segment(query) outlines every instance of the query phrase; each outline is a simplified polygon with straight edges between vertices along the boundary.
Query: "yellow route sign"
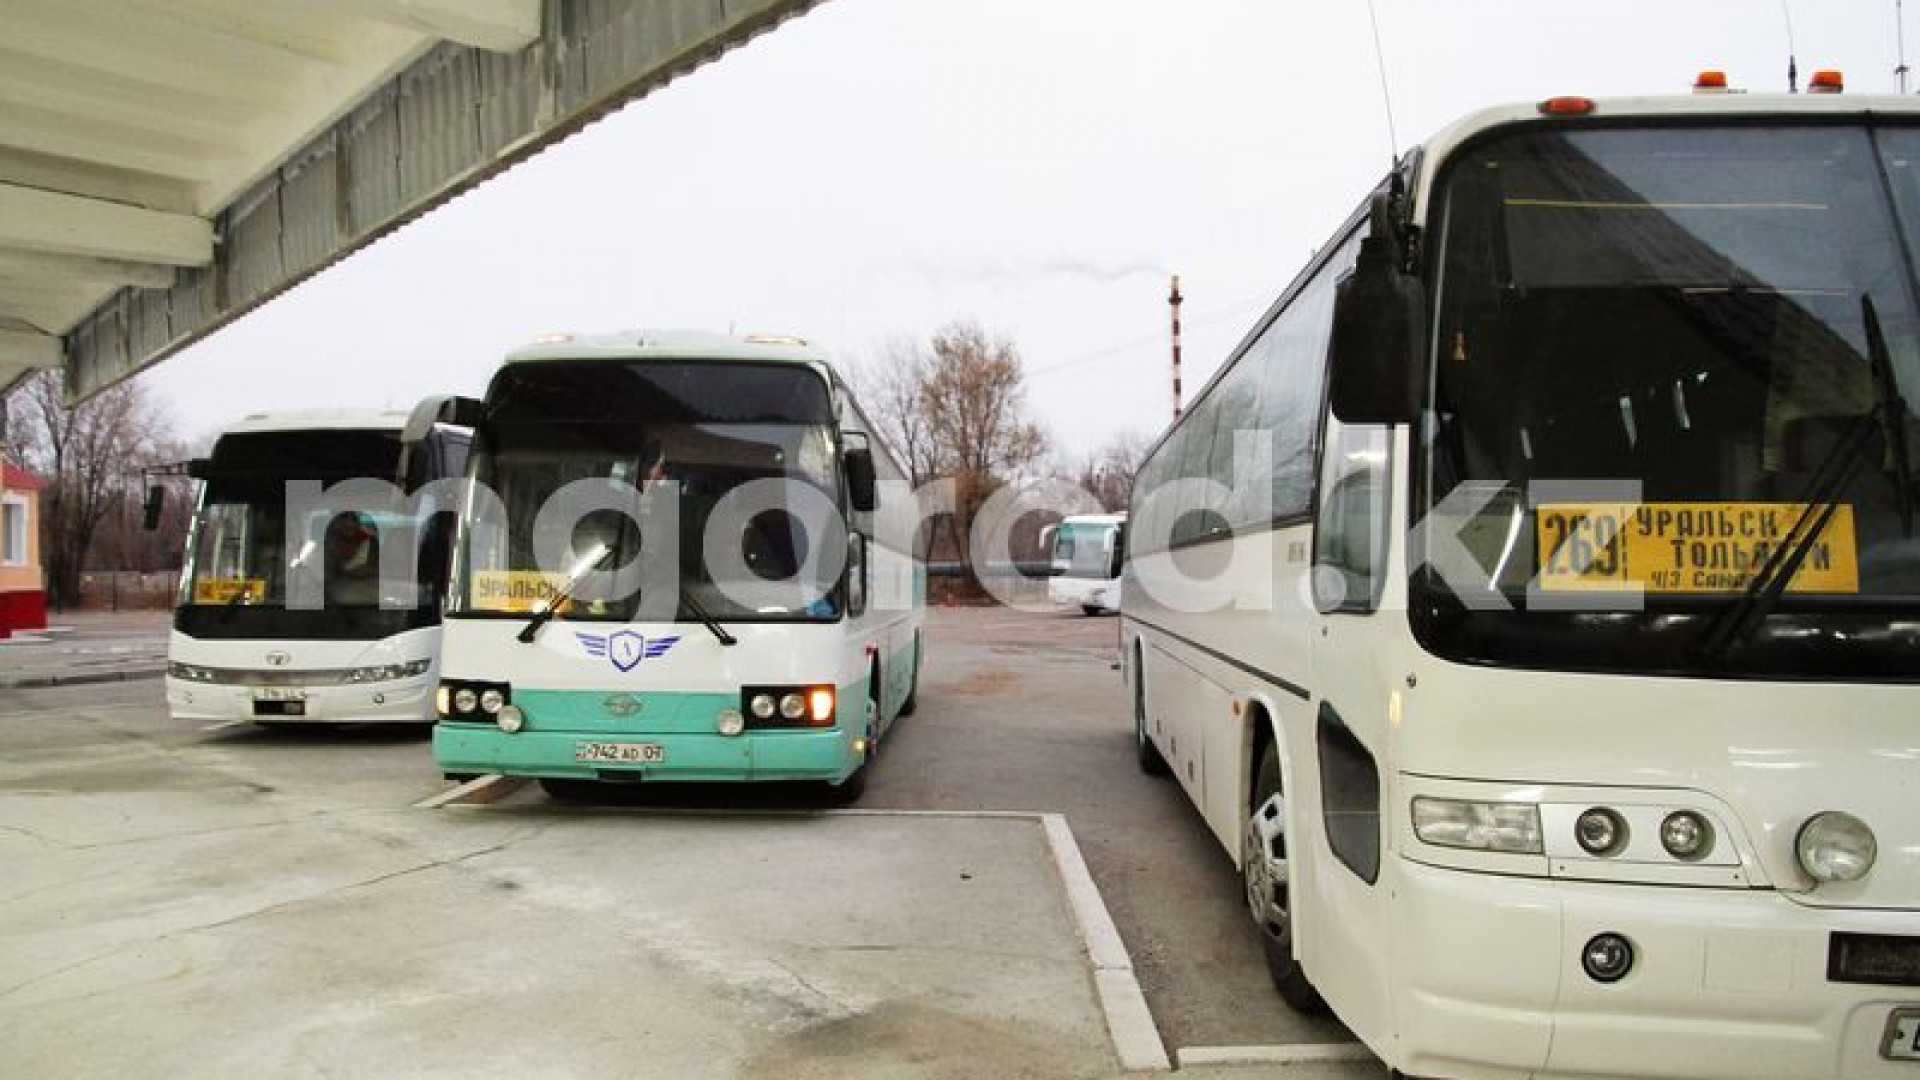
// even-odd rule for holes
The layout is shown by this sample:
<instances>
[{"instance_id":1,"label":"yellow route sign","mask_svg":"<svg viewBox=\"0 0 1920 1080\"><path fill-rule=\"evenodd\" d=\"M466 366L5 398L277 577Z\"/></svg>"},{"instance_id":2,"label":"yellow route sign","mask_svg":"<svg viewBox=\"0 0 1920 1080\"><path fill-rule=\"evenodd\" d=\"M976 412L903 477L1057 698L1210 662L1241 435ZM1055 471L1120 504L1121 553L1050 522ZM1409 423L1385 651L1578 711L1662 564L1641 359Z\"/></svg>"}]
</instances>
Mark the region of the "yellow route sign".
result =
<instances>
[{"instance_id":1,"label":"yellow route sign","mask_svg":"<svg viewBox=\"0 0 1920 1080\"><path fill-rule=\"evenodd\" d=\"M530 613L542 607L567 585L567 575L560 573L549 573L536 570L485 570L473 572L470 581L471 605L475 610L514 613ZM560 609L565 611L572 606L570 601Z\"/></svg>"},{"instance_id":2,"label":"yellow route sign","mask_svg":"<svg viewBox=\"0 0 1920 1080\"><path fill-rule=\"evenodd\" d=\"M225 604L244 594L247 602L259 603L266 599L266 581L262 579L197 578L193 581L192 602L197 605L218 605Z\"/></svg>"},{"instance_id":3,"label":"yellow route sign","mask_svg":"<svg viewBox=\"0 0 1920 1080\"><path fill-rule=\"evenodd\" d=\"M1641 503L1543 504L1536 508L1540 588L1554 592L1613 592L1637 589L1650 593L1727 593L1743 591L1782 543L1805 508L1804 503ZM1791 592L1858 593L1859 585L1853 507L1841 503L1787 587Z\"/></svg>"}]
</instances>

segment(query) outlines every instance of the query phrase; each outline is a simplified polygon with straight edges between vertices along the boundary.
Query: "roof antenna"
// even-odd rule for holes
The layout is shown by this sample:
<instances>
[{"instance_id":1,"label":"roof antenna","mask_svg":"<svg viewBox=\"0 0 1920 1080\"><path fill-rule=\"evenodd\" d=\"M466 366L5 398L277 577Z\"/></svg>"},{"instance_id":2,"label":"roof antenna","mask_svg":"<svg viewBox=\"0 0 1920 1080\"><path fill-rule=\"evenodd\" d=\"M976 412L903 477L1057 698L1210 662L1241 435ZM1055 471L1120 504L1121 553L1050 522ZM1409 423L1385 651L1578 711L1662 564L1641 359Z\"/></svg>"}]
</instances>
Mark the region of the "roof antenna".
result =
<instances>
[{"instance_id":1,"label":"roof antenna","mask_svg":"<svg viewBox=\"0 0 1920 1080\"><path fill-rule=\"evenodd\" d=\"M1398 141L1395 129L1393 109L1384 53L1381 43L1378 20L1374 0L1368 0L1367 5L1372 31L1374 48L1381 85L1386 119L1390 143L1390 168L1396 164L1398 159Z\"/></svg>"},{"instance_id":2,"label":"roof antenna","mask_svg":"<svg viewBox=\"0 0 1920 1080\"><path fill-rule=\"evenodd\" d=\"M1786 27L1789 49L1789 62L1787 72L1789 94L1797 93L1797 68L1795 58L1796 50L1789 0L1781 0L1781 4Z\"/></svg>"},{"instance_id":3,"label":"roof antenna","mask_svg":"<svg viewBox=\"0 0 1920 1080\"><path fill-rule=\"evenodd\" d=\"M1905 58L1904 47L1904 25L1902 0L1895 0L1896 16L1896 36L1898 63L1894 71L1898 79L1899 92L1903 95L1908 92L1908 75L1910 70Z\"/></svg>"}]
</instances>

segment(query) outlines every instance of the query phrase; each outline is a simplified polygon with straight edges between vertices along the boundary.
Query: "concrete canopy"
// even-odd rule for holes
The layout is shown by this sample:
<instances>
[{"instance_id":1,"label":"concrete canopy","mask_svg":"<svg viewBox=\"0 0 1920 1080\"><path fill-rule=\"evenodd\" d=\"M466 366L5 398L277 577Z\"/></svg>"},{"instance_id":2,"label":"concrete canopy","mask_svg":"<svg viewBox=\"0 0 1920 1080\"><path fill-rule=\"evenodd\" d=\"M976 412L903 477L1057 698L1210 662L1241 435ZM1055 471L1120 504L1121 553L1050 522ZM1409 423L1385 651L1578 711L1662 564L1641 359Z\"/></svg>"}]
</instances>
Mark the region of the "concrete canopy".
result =
<instances>
[{"instance_id":1,"label":"concrete canopy","mask_svg":"<svg viewBox=\"0 0 1920 1080\"><path fill-rule=\"evenodd\" d=\"M159 361L379 236L626 102L821 1L790 0L0 0L0 391L39 368L65 366L69 396L81 399Z\"/></svg>"}]
</instances>

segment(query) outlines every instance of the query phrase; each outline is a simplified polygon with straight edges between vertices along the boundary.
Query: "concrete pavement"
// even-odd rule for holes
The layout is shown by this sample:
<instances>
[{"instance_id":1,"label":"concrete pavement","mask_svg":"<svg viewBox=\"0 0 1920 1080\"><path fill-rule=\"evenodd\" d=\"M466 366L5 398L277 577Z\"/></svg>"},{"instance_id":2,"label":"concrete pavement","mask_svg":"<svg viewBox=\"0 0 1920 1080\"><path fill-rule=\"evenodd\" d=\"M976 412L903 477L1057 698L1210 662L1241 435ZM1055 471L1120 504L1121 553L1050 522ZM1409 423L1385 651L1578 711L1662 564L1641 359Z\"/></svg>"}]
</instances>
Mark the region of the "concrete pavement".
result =
<instances>
[{"instance_id":1,"label":"concrete pavement","mask_svg":"<svg viewBox=\"0 0 1920 1080\"><path fill-rule=\"evenodd\" d=\"M1065 819L1040 814L821 814L774 788L687 794L690 805L556 805L529 787L489 807L412 809L439 787L418 732L209 731L166 719L155 681L0 692L0 1003L0 1058L18 1075L717 1077L1127 1077L1111 1024L1110 983L1136 984L1119 935L1088 933L1079 905L1107 905L1093 879L1112 874L1113 839L1148 823L1087 811L1094 874L1075 887L1050 836ZM980 754L921 740L972 719L981 691L932 675L923 709L882 756L867 805L899 805L926 769L944 786L969 775L946 767ZM1260 1065L1188 1040L1167 1043L1191 1077L1380 1078L1377 1061L1315 1059L1327 1046L1282 1047ZM1043 796L1053 785L1031 775L1019 790ZM990 743L1013 735L997 725L976 734ZM1158 918L1136 904L1131 926ZM981 627L1000 650L1007 630Z\"/></svg>"},{"instance_id":2,"label":"concrete pavement","mask_svg":"<svg viewBox=\"0 0 1920 1080\"><path fill-rule=\"evenodd\" d=\"M87 612L50 613L48 631L22 632L0 642L0 688L32 688L160 677L164 672L171 611Z\"/></svg>"}]
</instances>

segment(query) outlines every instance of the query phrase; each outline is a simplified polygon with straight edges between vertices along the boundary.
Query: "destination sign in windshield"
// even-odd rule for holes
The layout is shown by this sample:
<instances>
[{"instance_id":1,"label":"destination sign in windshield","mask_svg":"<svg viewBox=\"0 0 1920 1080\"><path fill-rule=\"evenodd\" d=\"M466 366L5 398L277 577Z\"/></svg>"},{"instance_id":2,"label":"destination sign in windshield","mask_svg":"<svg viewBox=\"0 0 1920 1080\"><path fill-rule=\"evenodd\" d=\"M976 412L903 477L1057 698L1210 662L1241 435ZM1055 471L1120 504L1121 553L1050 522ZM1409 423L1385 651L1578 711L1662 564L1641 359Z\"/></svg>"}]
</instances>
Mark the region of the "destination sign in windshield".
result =
<instances>
[{"instance_id":1,"label":"destination sign in windshield","mask_svg":"<svg viewBox=\"0 0 1920 1080\"><path fill-rule=\"evenodd\" d=\"M1536 509L1540 589L1553 592L1727 593L1743 591L1787 538L1805 503L1543 504ZM1790 592L1853 594L1859 590L1853 507L1841 503L1787 587Z\"/></svg>"}]
</instances>

